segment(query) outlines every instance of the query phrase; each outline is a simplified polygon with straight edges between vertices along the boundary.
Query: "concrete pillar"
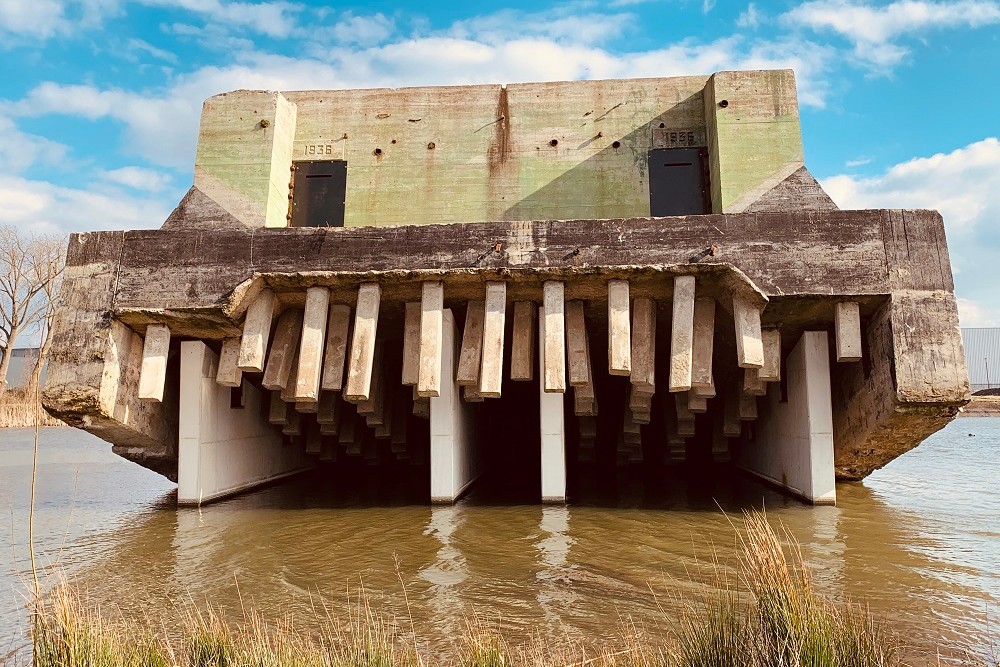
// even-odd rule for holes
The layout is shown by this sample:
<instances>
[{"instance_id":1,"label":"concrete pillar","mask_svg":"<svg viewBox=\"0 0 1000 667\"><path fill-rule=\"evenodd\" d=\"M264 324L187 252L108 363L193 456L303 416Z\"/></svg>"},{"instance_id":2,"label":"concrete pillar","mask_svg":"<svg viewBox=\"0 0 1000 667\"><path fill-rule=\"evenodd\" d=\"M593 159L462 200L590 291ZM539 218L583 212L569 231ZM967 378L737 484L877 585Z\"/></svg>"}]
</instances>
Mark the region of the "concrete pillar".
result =
<instances>
[{"instance_id":1,"label":"concrete pillar","mask_svg":"<svg viewBox=\"0 0 1000 667\"><path fill-rule=\"evenodd\" d=\"M262 410L262 394L248 382L243 385L244 408L230 408L230 390L216 383L218 357L202 341L185 341L181 343L178 472L178 504L195 505L236 493L308 468L312 464L299 447L283 447L281 435L275 432Z\"/></svg>"},{"instance_id":2,"label":"concrete pillar","mask_svg":"<svg viewBox=\"0 0 1000 667\"><path fill-rule=\"evenodd\" d=\"M541 451L541 494L543 502L562 503L566 498L566 476L565 431L563 404L565 394L545 391L544 383L540 383L540 429ZM550 350L546 344L549 321L545 307L539 311L539 372L544 377L546 367L545 358ZM562 312L558 318L561 324Z\"/></svg>"},{"instance_id":3,"label":"concrete pillar","mask_svg":"<svg viewBox=\"0 0 1000 667\"><path fill-rule=\"evenodd\" d=\"M349 358L347 383L343 398L355 403L369 399L381 294L381 286L376 283L364 283L359 288Z\"/></svg>"},{"instance_id":4,"label":"concrete pillar","mask_svg":"<svg viewBox=\"0 0 1000 667\"><path fill-rule=\"evenodd\" d=\"M486 306L483 300L471 300L467 302L465 322L463 330L461 349L456 372L455 381L461 386L478 386L479 382L483 347L483 326Z\"/></svg>"},{"instance_id":5,"label":"concrete pillar","mask_svg":"<svg viewBox=\"0 0 1000 667\"><path fill-rule=\"evenodd\" d=\"M292 375L293 365L298 353L298 346L302 324L302 311L298 309L290 309L282 313L278 320L265 367L262 384L265 388L273 390L285 390L288 386L288 378Z\"/></svg>"},{"instance_id":6,"label":"concrete pillar","mask_svg":"<svg viewBox=\"0 0 1000 667\"><path fill-rule=\"evenodd\" d=\"M442 321L441 336L441 383L439 395L430 398L430 454L431 500L435 503L451 503L458 499L468 488L479 474L479 464L472 409L460 399L460 386L454 382L454 369L458 354L458 333L451 310L447 308L441 312Z\"/></svg>"},{"instance_id":7,"label":"concrete pillar","mask_svg":"<svg viewBox=\"0 0 1000 667\"><path fill-rule=\"evenodd\" d=\"M781 339L780 330L775 328L762 330L762 343L764 354L764 363L758 374L759 379L763 382L776 382L780 381L781 373Z\"/></svg>"},{"instance_id":8,"label":"concrete pillar","mask_svg":"<svg viewBox=\"0 0 1000 667\"><path fill-rule=\"evenodd\" d=\"M546 281L543 286L544 322L545 337L540 338L546 348L540 352L544 362L541 366L543 382L542 387L544 392L553 393L564 393L566 389L565 307L564 298L564 283L559 281Z\"/></svg>"},{"instance_id":9,"label":"concrete pillar","mask_svg":"<svg viewBox=\"0 0 1000 667\"><path fill-rule=\"evenodd\" d=\"M671 334L669 392L685 392L691 389L693 380L693 355L695 292L696 282L694 276L676 276L674 280Z\"/></svg>"},{"instance_id":10,"label":"concrete pillar","mask_svg":"<svg viewBox=\"0 0 1000 667\"><path fill-rule=\"evenodd\" d=\"M166 380L166 372L170 341L170 330L166 325L158 324L151 324L147 326L143 346L141 368L137 395L139 399L162 402Z\"/></svg>"},{"instance_id":11,"label":"concrete pillar","mask_svg":"<svg viewBox=\"0 0 1000 667\"><path fill-rule=\"evenodd\" d=\"M714 351L715 311L715 300L711 297L702 297L696 299L694 306L693 324L694 330L692 356L692 387L697 389L712 388L711 396L715 396L712 364ZM699 395L705 395L703 391Z\"/></svg>"},{"instance_id":12,"label":"concrete pillar","mask_svg":"<svg viewBox=\"0 0 1000 667\"><path fill-rule=\"evenodd\" d=\"M270 403L268 420L271 425L285 425L287 418L288 404L281 400L281 391L275 390L270 392Z\"/></svg>"},{"instance_id":13,"label":"concrete pillar","mask_svg":"<svg viewBox=\"0 0 1000 667\"><path fill-rule=\"evenodd\" d=\"M636 298L633 307L633 318L631 332L631 383L634 390L651 396L655 391L656 317L656 303L650 298Z\"/></svg>"},{"instance_id":14,"label":"concrete pillar","mask_svg":"<svg viewBox=\"0 0 1000 667\"><path fill-rule=\"evenodd\" d=\"M759 376L759 369L753 368L743 369L743 393L754 396L762 396L766 394L766 388L764 383Z\"/></svg>"},{"instance_id":15,"label":"concrete pillar","mask_svg":"<svg viewBox=\"0 0 1000 667\"><path fill-rule=\"evenodd\" d=\"M325 391L321 393L317 411L316 423L333 425L333 432L336 433L336 425L338 424L339 408L340 401L337 393Z\"/></svg>"},{"instance_id":16,"label":"concrete pillar","mask_svg":"<svg viewBox=\"0 0 1000 667\"><path fill-rule=\"evenodd\" d=\"M439 281L422 282L422 292L420 326L419 368L417 388L418 397L436 397L440 395L442 380L442 341L443 283ZM448 382L453 378L449 375Z\"/></svg>"},{"instance_id":17,"label":"concrete pillar","mask_svg":"<svg viewBox=\"0 0 1000 667\"><path fill-rule=\"evenodd\" d=\"M629 283L625 280L610 280L608 284L608 342L609 373L613 375L631 375L631 344Z\"/></svg>"},{"instance_id":18,"label":"concrete pillar","mask_svg":"<svg viewBox=\"0 0 1000 667\"><path fill-rule=\"evenodd\" d=\"M740 368L760 368L763 364L763 351L760 314L760 310L742 295L734 294L733 299L733 310L737 348L738 364Z\"/></svg>"},{"instance_id":19,"label":"concrete pillar","mask_svg":"<svg viewBox=\"0 0 1000 667\"><path fill-rule=\"evenodd\" d=\"M238 362L239 369L245 372L263 372L267 352L271 326L275 308L277 304L274 293L269 288L264 288L256 298L251 302L245 318Z\"/></svg>"},{"instance_id":20,"label":"concrete pillar","mask_svg":"<svg viewBox=\"0 0 1000 667\"><path fill-rule=\"evenodd\" d=\"M240 338L232 337L223 340L220 355L219 366L216 380L220 385L230 387L239 387L242 383L242 376L243 372L238 368L238 360L240 345Z\"/></svg>"},{"instance_id":21,"label":"concrete pillar","mask_svg":"<svg viewBox=\"0 0 1000 667\"><path fill-rule=\"evenodd\" d=\"M587 354L586 339L586 330L584 312L584 302L580 300L572 300L566 303L566 316L565 320L566 332L566 346L567 362L570 386L577 387L589 384L590 380L589 359Z\"/></svg>"},{"instance_id":22,"label":"concrete pillar","mask_svg":"<svg viewBox=\"0 0 1000 667\"><path fill-rule=\"evenodd\" d=\"M316 402L319 396L324 355L324 346L329 315L329 307L330 291L327 287L315 286L307 289L298 359L298 368L294 396L297 402Z\"/></svg>"},{"instance_id":23,"label":"concrete pillar","mask_svg":"<svg viewBox=\"0 0 1000 667\"><path fill-rule=\"evenodd\" d=\"M853 362L860 361L862 357L862 339L859 302L840 302L836 304L835 315L836 353L838 362Z\"/></svg>"},{"instance_id":24,"label":"concrete pillar","mask_svg":"<svg viewBox=\"0 0 1000 667\"><path fill-rule=\"evenodd\" d=\"M736 463L751 472L814 504L834 504L836 499L834 464L832 412L828 337L826 332L805 332L788 357L786 367L786 401L781 401L780 386L769 382L765 406L758 420L755 441L742 443L736 458Z\"/></svg>"},{"instance_id":25,"label":"concrete pillar","mask_svg":"<svg viewBox=\"0 0 1000 667\"><path fill-rule=\"evenodd\" d=\"M529 381L533 380L535 339L536 303L529 301L519 301L514 303L514 311L510 376L512 381Z\"/></svg>"},{"instance_id":26,"label":"concrete pillar","mask_svg":"<svg viewBox=\"0 0 1000 667\"><path fill-rule=\"evenodd\" d=\"M321 385L321 391L329 391L340 392L343 387L345 365L348 344L351 313L350 307L342 304L333 304L329 308Z\"/></svg>"},{"instance_id":27,"label":"concrete pillar","mask_svg":"<svg viewBox=\"0 0 1000 667\"><path fill-rule=\"evenodd\" d=\"M480 396L488 398L500 397L502 388L506 302L506 284L502 282L488 282L486 286L486 294L479 390Z\"/></svg>"}]
</instances>

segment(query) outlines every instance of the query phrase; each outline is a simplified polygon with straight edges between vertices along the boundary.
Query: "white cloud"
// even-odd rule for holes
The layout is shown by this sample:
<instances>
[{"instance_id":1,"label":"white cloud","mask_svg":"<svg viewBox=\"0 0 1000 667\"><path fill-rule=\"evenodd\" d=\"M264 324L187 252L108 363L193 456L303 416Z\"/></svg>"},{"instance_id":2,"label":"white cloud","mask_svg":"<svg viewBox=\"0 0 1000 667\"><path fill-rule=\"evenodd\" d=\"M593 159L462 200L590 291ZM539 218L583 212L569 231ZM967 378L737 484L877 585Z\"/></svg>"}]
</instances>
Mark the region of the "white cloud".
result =
<instances>
[{"instance_id":1,"label":"white cloud","mask_svg":"<svg viewBox=\"0 0 1000 667\"><path fill-rule=\"evenodd\" d=\"M65 158L68 150L66 146L43 137L22 132L17 127L11 119L0 116L0 170L9 173L19 173L36 163L47 164L57 163Z\"/></svg>"},{"instance_id":2,"label":"white cloud","mask_svg":"<svg viewBox=\"0 0 1000 667\"><path fill-rule=\"evenodd\" d=\"M872 157L860 157L855 159L846 161L844 166L848 168L853 168L866 165L872 162Z\"/></svg>"},{"instance_id":3,"label":"white cloud","mask_svg":"<svg viewBox=\"0 0 1000 667\"><path fill-rule=\"evenodd\" d=\"M102 178L107 181L128 187L134 190L150 192L160 192L171 186L172 182L171 176L163 172L134 166L129 166L103 172Z\"/></svg>"},{"instance_id":4,"label":"white cloud","mask_svg":"<svg viewBox=\"0 0 1000 667\"><path fill-rule=\"evenodd\" d=\"M301 5L284 1L252 3L244 2L225 2L221 0L138 0L144 5L185 10L206 17L209 21L223 26L249 29L261 34L277 38L288 38L297 27L297 15L302 9Z\"/></svg>"},{"instance_id":5,"label":"white cloud","mask_svg":"<svg viewBox=\"0 0 1000 667\"><path fill-rule=\"evenodd\" d=\"M356 44L363 47L371 46L383 42L391 36L396 29L393 20L380 13L368 16L356 16L346 12L332 28L317 30L315 36L322 39L324 32L328 32L337 42L344 44Z\"/></svg>"},{"instance_id":6,"label":"white cloud","mask_svg":"<svg viewBox=\"0 0 1000 667\"><path fill-rule=\"evenodd\" d=\"M822 186L842 208L926 208L940 211L945 221L951 258L955 272L958 295L964 299L963 326L971 326L970 321L994 321L1000 319L1000 295L997 291L997 268L1000 264L1000 143L997 138L988 138L947 153L913 159L894 166L881 175L868 178L840 175L822 180Z\"/></svg>"},{"instance_id":7,"label":"white cloud","mask_svg":"<svg viewBox=\"0 0 1000 667\"><path fill-rule=\"evenodd\" d=\"M818 31L832 31L853 43L855 56L878 69L887 69L899 63L908 53L907 49L893 41L898 38L935 29L964 27L976 28L1000 23L1000 4L992 0L959 0L936 2L921 0L898 0L883 6L875 6L851 0L810 0L782 15L783 22L788 25L805 27Z\"/></svg>"},{"instance_id":8,"label":"white cloud","mask_svg":"<svg viewBox=\"0 0 1000 667\"><path fill-rule=\"evenodd\" d=\"M65 29L67 25L63 11L63 4L57 0L33 0L29 2L22 0L0 0L0 33L45 39Z\"/></svg>"},{"instance_id":9,"label":"white cloud","mask_svg":"<svg viewBox=\"0 0 1000 667\"><path fill-rule=\"evenodd\" d=\"M505 9L493 13L455 22L445 34L450 37L496 45L523 38L540 38L564 44L597 45L611 38L619 36L634 23L634 16L629 13L583 13L573 6L566 8L535 12L528 12L512 9Z\"/></svg>"},{"instance_id":10,"label":"white cloud","mask_svg":"<svg viewBox=\"0 0 1000 667\"><path fill-rule=\"evenodd\" d=\"M129 229L159 227L173 208L174 202L130 195L123 191L98 192L91 190L62 187L45 181L33 180L10 176L0 176L0 225L8 224L23 230L38 233L61 233L99 229Z\"/></svg>"},{"instance_id":11,"label":"white cloud","mask_svg":"<svg viewBox=\"0 0 1000 667\"><path fill-rule=\"evenodd\" d=\"M991 310L976 301L965 298L958 298L957 302L961 327L1000 327L1000 309L994 308Z\"/></svg>"},{"instance_id":12,"label":"white cloud","mask_svg":"<svg viewBox=\"0 0 1000 667\"><path fill-rule=\"evenodd\" d=\"M129 50L143 52L163 61L174 64L178 62L177 56L173 53L163 49L158 48L143 40L135 38L130 38L126 45Z\"/></svg>"},{"instance_id":13,"label":"white cloud","mask_svg":"<svg viewBox=\"0 0 1000 667\"><path fill-rule=\"evenodd\" d=\"M755 3L750 3L745 10L738 16L737 25L739 27L753 30L759 27L762 22L764 17L757 7Z\"/></svg>"}]
</instances>

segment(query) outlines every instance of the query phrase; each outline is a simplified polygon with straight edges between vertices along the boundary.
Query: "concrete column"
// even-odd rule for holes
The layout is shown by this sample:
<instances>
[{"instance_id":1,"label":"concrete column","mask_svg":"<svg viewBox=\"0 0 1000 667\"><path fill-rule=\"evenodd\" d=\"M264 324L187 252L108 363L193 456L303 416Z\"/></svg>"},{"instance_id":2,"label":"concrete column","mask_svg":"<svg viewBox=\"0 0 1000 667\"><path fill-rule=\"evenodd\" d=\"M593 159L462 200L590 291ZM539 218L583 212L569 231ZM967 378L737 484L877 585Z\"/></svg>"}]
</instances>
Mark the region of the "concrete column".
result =
<instances>
[{"instance_id":1,"label":"concrete column","mask_svg":"<svg viewBox=\"0 0 1000 667\"><path fill-rule=\"evenodd\" d=\"M441 346L441 385L439 395L430 398L430 454L431 500L435 503L452 503L464 493L479 474L479 465L475 430L472 420L472 408L460 400L460 386L454 382L454 368L459 353L457 329L450 308L442 311Z\"/></svg>"},{"instance_id":2,"label":"concrete column","mask_svg":"<svg viewBox=\"0 0 1000 667\"><path fill-rule=\"evenodd\" d=\"M543 391L551 393L564 393L566 389L565 307L564 298L564 283L557 281L545 281L543 288L544 316L544 326L545 336L539 340L544 342L545 349L540 352L544 361L542 365Z\"/></svg>"},{"instance_id":3,"label":"concrete column","mask_svg":"<svg viewBox=\"0 0 1000 667\"><path fill-rule=\"evenodd\" d=\"M760 368L763 364L763 351L761 327L760 310L744 297L734 293L733 300L733 310L737 348L738 364L740 368Z\"/></svg>"},{"instance_id":4,"label":"concrete column","mask_svg":"<svg viewBox=\"0 0 1000 667\"><path fill-rule=\"evenodd\" d=\"M540 429L541 451L541 490L542 502L565 503L566 493L566 476L565 431L563 405L565 393L545 392L544 383L540 383ZM546 329L550 321L546 314L546 309L539 310L539 371L544 378L546 363L545 357L549 350L546 345L547 335ZM560 311L559 320L563 317Z\"/></svg>"},{"instance_id":5,"label":"concrete column","mask_svg":"<svg viewBox=\"0 0 1000 667\"><path fill-rule=\"evenodd\" d=\"M420 329L419 370L417 388L418 397L439 397L442 384L442 341L443 283L439 281L422 282L422 291ZM449 375L448 382L453 378Z\"/></svg>"},{"instance_id":6,"label":"concrete column","mask_svg":"<svg viewBox=\"0 0 1000 667\"><path fill-rule=\"evenodd\" d=\"M238 363L238 367L245 372L263 372L267 352L271 326L275 308L277 303L274 293L265 287L249 306L245 319Z\"/></svg>"},{"instance_id":7,"label":"concrete column","mask_svg":"<svg viewBox=\"0 0 1000 667\"><path fill-rule=\"evenodd\" d=\"M294 396L297 402L316 402L319 397L326 332L329 316L329 307L330 291L327 287L315 286L307 289L298 360L298 368Z\"/></svg>"},{"instance_id":8,"label":"concrete column","mask_svg":"<svg viewBox=\"0 0 1000 667\"><path fill-rule=\"evenodd\" d=\"M230 390L216 383L218 357L202 341L185 341L181 343L178 472L178 504L195 505L236 493L308 468L312 464L299 447L283 447L281 435L275 432L262 410L262 394L248 382L243 385L244 408L230 408Z\"/></svg>"},{"instance_id":9,"label":"concrete column","mask_svg":"<svg viewBox=\"0 0 1000 667\"><path fill-rule=\"evenodd\" d=\"M378 283L365 283L359 287L351 345L349 355L348 376L344 399L356 403L369 399L375 346L380 306L381 289Z\"/></svg>"},{"instance_id":10,"label":"concrete column","mask_svg":"<svg viewBox=\"0 0 1000 667\"><path fill-rule=\"evenodd\" d=\"M572 300L566 303L566 352L570 386L576 387L588 384L590 379L589 370L589 360L586 347L586 330L584 312L584 302L580 300Z\"/></svg>"},{"instance_id":11,"label":"concrete column","mask_svg":"<svg viewBox=\"0 0 1000 667\"><path fill-rule=\"evenodd\" d=\"M624 280L610 280L608 284L608 307L609 373L613 375L631 375L631 343L629 282Z\"/></svg>"},{"instance_id":12,"label":"concrete column","mask_svg":"<svg viewBox=\"0 0 1000 667\"><path fill-rule=\"evenodd\" d=\"M697 389L712 388L711 396L715 396L712 364L714 351L715 311L715 300L711 297L702 297L696 299L694 306L693 326L694 330L692 357L692 387ZM699 395L705 395L703 391Z\"/></svg>"},{"instance_id":13,"label":"concrete column","mask_svg":"<svg viewBox=\"0 0 1000 667\"><path fill-rule=\"evenodd\" d=\"M166 379L166 372L170 341L170 330L166 325L158 324L151 324L147 326L143 347L142 358L137 397L142 400L149 400L162 403Z\"/></svg>"},{"instance_id":14,"label":"concrete column","mask_svg":"<svg viewBox=\"0 0 1000 667\"><path fill-rule=\"evenodd\" d=\"M282 313L278 320L268 356L262 383L265 388L272 390L284 390L288 385L288 380L292 373L293 365L298 352L298 347L302 325L302 311L298 309L290 309Z\"/></svg>"},{"instance_id":15,"label":"concrete column","mask_svg":"<svg viewBox=\"0 0 1000 667\"><path fill-rule=\"evenodd\" d=\"M321 390L339 392L343 387L345 364L347 353L351 312L350 307L342 304L335 304L330 306L327 327L321 386Z\"/></svg>"},{"instance_id":16,"label":"concrete column","mask_svg":"<svg viewBox=\"0 0 1000 667\"><path fill-rule=\"evenodd\" d=\"M685 392L691 389L693 380L693 355L695 292L696 282L694 276L675 276L674 281L672 312L670 361L669 392Z\"/></svg>"},{"instance_id":17,"label":"concrete column","mask_svg":"<svg viewBox=\"0 0 1000 667\"><path fill-rule=\"evenodd\" d=\"M743 369L743 393L754 396L762 396L766 394L766 388L764 383L759 376L759 369L753 368Z\"/></svg>"},{"instance_id":18,"label":"concrete column","mask_svg":"<svg viewBox=\"0 0 1000 667\"><path fill-rule=\"evenodd\" d=\"M488 282L486 286L486 294L479 390L480 396L488 398L500 397L502 388L506 302L506 284L502 282Z\"/></svg>"},{"instance_id":19,"label":"concrete column","mask_svg":"<svg viewBox=\"0 0 1000 667\"><path fill-rule=\"evenodd\" d=\"M514 303L514 311L510 376L512 381L529 381L533 380L535 339L536 303L529 301L519 301Z\"/></svg>"},{"instance_id":20,"label":"concrete column","mask_svg":"<svg viewBox=\"0 0 1000 667\"><path fill-rule=\"evenodd\" d=\"M465 322L463 332L461 348L455 378L456 383L462 386L478 386L479 382L483 348L483 326L485 314L485 302L481 300L471 300L467 302Z\"/></svg>"},{"instance_id":21,"label":"concrete column","mask_svg":"<svg viewBox=\"0 0 1000 667\"><path fill-rule=\"evenodd\" d=\"M834 504L836 499L834 464L832 412L828 338L826 332L805 332L787 359L786 402L781 401L780 386L769 382L765 407L758 420L755 441L742 443L735 462L751 472L814 504Z\"/></svg>"},{"instance_id":22,"label":"concrete column","mask_svg":"<svg viewBox=\"0 0 1000 667\"><path fill-rule=\"evenodd\" d=\"M216 379L219 385L230 387L239 387L242 383L242 376L243 372L238 367L238 359L241 340L237 337L223 339L220 355L218 373Z\"/></svg>"},{"instance_id":23,"label":"concrete column","mask_svg":"<svg viewBox=\"0 0 1000 667\"><path fill-rule=\"evenodd\" d=\"M862 357L862 341L859 302L841 302L836 304L835 317L836 351L838 362L853 362L860 361Z\"/></svg>"}]
</instances>

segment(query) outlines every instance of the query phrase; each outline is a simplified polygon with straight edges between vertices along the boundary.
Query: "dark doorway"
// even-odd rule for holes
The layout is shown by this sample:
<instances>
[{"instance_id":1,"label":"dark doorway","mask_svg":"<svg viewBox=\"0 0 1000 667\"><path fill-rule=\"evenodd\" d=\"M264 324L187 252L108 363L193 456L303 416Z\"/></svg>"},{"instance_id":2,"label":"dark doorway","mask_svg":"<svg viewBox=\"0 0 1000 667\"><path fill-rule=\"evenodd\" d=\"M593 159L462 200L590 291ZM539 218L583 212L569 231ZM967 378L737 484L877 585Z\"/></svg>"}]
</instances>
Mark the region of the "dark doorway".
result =
<instances>
[{"instance_id":1,"label":"dark doorway","mask_svg":"<svg viewBox=\"0 0 1000 667\"><path fill-rule=\"evenodd\" d=\"M347 162L342 160L331 161L300 161L293 163L291 218L291 227L344 227L344 221L347 174Z\"/></svg>"},{"instance_id":2,"label":"dark doorway","mask_svg":"<svg viewBox=\"0 0 1000 667\"><path fill-rule=\"evenodd\" d=\"M652 217L704 214L711 213L711 201L708 189L707 162L707 151L703 148L671 148L651 150L648 155L650 202L650 211Z\"/></svg>"}]
</instances>

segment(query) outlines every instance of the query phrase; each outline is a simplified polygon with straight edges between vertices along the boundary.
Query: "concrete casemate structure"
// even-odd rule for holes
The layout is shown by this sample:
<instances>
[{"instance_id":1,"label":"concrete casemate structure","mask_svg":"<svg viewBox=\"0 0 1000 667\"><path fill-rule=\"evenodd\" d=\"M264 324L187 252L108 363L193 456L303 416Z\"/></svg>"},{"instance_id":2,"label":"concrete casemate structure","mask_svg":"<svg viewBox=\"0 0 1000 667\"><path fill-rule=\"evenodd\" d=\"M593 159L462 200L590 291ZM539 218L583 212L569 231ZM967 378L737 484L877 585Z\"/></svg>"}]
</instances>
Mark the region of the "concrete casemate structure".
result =
<instances>
[{"instance_id":1,"label":"concrete casemate structure","mask_svg":"<svg viewBox=\"0 0 1000 667\"><path fill-rule=\"evenodd\" d=\"M43 401L52 413L113 443L115 452L179 482L179 503L200 503L317 465L405 467L425 482L430 500L452 502L483 472L519 456L544 501L563 501L583 466L733 463L812 503L835 503L835 479L860 479L945 426L970 398L942 218L929 210L839 210L805 168L794 80L791 71L751 71L676 78L336 91L237 91L212 97L204 105L192 188L158 231L90 232L72 236Z\"/></svg>"}]
</instances>

